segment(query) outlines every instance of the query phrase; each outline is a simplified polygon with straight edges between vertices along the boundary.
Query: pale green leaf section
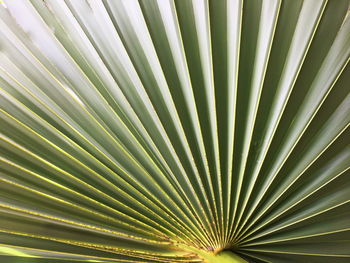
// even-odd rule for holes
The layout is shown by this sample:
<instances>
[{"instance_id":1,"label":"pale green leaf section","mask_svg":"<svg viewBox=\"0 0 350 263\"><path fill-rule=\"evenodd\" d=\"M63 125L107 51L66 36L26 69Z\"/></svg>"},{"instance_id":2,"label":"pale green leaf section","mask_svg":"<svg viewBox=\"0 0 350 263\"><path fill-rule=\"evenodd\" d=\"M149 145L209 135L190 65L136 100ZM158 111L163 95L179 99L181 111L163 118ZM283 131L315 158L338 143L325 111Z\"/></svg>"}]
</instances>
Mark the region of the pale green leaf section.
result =
<instances>
[{"instance_id":1,"label":"pale green leaf section","mask_svg":"<svg viewBox=\"0 0 350 263\"><path fill-rule=\"evenodd\" d=\"M53 0L3 0L0 6L0 262L80 262L197 263L290 262L345 263L350 261L350 164L350 0Z\"/></svg>"}]
</instances>

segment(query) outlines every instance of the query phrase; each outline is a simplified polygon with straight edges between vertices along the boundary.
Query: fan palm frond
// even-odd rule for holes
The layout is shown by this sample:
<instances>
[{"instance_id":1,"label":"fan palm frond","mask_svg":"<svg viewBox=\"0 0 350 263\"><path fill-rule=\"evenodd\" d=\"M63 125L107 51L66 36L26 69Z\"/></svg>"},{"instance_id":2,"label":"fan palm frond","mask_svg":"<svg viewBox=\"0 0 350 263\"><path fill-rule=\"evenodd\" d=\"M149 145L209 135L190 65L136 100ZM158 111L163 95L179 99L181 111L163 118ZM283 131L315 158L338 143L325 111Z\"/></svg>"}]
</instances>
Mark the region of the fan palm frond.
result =
<instances>
[{"instance_id":1,"label":"fan palm frond","mask_svg":"<svg viewBox=\"0 0 350 263\"><path fill-rule=\"evenodd\" d=\"M4 0L0 8L0 262L150 262L350 262L350 128L350 29L349 0L80 0Z\"/></svg>"}]
</instances>

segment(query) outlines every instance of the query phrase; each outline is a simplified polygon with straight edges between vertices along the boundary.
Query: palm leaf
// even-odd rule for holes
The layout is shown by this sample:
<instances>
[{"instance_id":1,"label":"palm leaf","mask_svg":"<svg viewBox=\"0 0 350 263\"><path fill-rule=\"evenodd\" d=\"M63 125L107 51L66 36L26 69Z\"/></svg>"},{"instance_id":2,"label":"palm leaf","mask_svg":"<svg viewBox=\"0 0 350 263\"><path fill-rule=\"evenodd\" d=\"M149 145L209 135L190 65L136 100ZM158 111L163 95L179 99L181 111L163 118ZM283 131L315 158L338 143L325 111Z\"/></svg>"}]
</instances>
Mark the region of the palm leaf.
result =
<instances>
[{"instance_id":1,"label":"palm leaf","mask_svg":"<svg viewBox=\"0 0 350 263\"><path fill-rule=\"evenodd\" d=\"M274 262L348 262L350 257L350 186L349 182L350 142L350 31L349 0L244 0L50 0L4 0L0 8L0 262Z\"/></svg>"}]
</instances>

